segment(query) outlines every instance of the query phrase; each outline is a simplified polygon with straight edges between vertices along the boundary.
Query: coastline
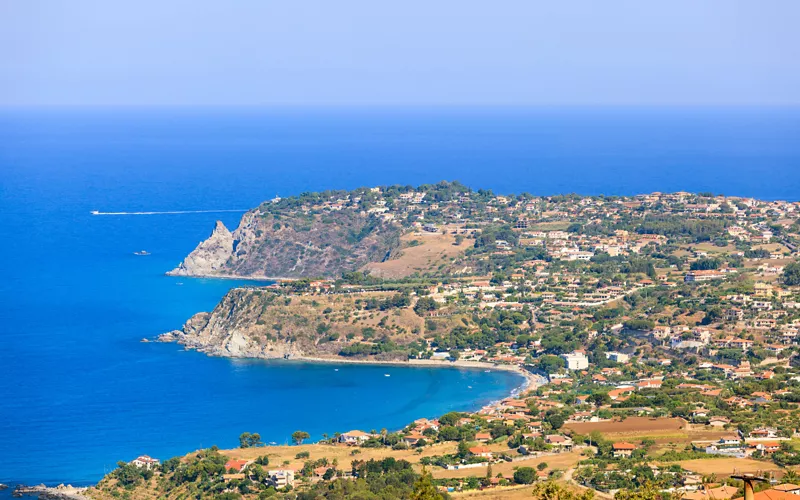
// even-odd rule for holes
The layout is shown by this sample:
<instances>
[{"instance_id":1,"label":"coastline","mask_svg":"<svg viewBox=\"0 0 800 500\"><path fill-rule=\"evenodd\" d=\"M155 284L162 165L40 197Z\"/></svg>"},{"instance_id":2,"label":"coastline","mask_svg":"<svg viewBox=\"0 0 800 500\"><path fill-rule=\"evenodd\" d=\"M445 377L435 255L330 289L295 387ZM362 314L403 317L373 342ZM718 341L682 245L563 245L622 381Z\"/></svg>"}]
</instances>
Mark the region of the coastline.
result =
<instances>
[{"instance_id":1,"label":"coastline","mask_svg":"<svg viewBox=\"0 0 800 500\"><path fill-rule=\"evenodd\" d=\"M387 366L416 367L454 368L478 370L498 370L516 373L523 378L523 384L512 391L511 396L523 391L537 388L541 381L540 377L519 365L507 364L497 364L488 362L459 360L453 361L417 359L410 359L403 361L364 360L328 358L309 356L298 356L287 359L275 358L284 361L294 361L333 364L389 365Z\"/></svg>"},{"instance_id":2,"label":"coastline","mask_svg":"<svg viewBox=\"0 0 800 500\"><path fill-rule=\"evenodd\" d=\"M298 278L278 277L273 277L261 275L246 276L231 274L193 274L173 273L174 270L164 273L165 276L173 277L210 279L240 280L245 281L258 281L281 282L289 282L298 280Z\"/></svg>"}]
</instances>

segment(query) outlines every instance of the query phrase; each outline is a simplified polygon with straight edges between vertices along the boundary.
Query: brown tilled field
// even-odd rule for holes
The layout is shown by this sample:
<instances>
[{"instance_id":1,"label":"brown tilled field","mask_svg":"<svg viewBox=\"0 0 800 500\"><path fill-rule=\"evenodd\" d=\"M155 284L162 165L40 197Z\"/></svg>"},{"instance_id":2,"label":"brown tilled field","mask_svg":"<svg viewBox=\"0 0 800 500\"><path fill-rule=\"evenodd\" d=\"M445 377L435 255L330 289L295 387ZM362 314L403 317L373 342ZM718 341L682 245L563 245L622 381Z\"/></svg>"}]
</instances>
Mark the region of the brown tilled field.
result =
<instances>
[{"instance_id":1,"label":"brown tilled field","mask_svg":"<svg viewBox=\"0 0 800 500\"><path fill-rule=\"evenodd\" d=\"M640 435L677 433L683 429L685 425L683 420L676 418L629 417L624 420L617 420L602 422L571 423L564 426L579 434L587 435L592 432L598 431L605 435L607 434L616 435Z\"/></svg>"}]
</instances>

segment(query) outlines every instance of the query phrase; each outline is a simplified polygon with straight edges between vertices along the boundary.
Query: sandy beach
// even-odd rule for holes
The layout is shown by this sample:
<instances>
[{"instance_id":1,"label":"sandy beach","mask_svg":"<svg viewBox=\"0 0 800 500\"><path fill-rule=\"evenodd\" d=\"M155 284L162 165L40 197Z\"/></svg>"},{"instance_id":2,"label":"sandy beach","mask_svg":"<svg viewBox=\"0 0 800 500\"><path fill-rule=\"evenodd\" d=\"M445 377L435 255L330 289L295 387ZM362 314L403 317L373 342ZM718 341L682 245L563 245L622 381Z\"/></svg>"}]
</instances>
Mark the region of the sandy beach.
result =
<instances>
[{"instance_id":1,"label":"sandy beach","mask_svg":"<svg viewBox=\"0 0 800 500\"><path fill-rule=\"evenodd\" d=\"M454 361L419 359L412 359L400 361L360 360L352 359L300 356L291 358L287 361L298 361L324 363L356 364L371 365L385 365L409 367L444 367L483 370L499 370L513 372L525 378L523 384L512 392L512 395L525 390L534 389L541 385L544 381L542 377L531 372L519 365L507 364L498 364L487 362L458 360Z\"/></svg>"}]
</instances>

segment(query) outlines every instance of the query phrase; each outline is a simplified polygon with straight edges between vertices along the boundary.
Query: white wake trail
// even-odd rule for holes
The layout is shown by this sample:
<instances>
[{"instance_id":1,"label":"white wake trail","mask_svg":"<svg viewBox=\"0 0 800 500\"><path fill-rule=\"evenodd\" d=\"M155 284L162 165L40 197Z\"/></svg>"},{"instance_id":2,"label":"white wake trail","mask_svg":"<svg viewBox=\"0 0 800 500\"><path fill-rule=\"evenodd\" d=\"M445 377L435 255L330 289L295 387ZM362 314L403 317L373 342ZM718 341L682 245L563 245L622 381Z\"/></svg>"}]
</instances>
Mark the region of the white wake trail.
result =
<instances>
[{"instance_id":1,"label":"white wake trail","mask_svg":"<svg viewBox=\"0 0 800 500\"><path fill-rule=\"evenodd\" d=\"M219 210L198 210L176 211L150 211L128 212L111 212L91 211L91 215L153 215L176 214L188 214L211 213L238 212L240 213L248 211L245 209L223 209Z\"/></svg>"}]
</instances>

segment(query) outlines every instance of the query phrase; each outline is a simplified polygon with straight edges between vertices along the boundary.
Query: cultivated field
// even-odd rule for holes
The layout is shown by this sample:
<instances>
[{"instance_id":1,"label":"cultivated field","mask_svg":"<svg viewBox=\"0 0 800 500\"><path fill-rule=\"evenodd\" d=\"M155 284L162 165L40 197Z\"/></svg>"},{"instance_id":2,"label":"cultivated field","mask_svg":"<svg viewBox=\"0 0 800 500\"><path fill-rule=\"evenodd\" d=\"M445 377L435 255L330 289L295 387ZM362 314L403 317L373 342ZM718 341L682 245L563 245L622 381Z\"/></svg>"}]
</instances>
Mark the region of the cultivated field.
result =
<instances>
[{"instance_id":1,"label":"cultivated field","mask_svg":"<svg viewBox=\"0 0 800 500\"><path fill-rule=\"evenodd\" d=\"M684 428L685 424L683 420L676 418L659 418L637 417L629 417L623 420L617 420L602 422L571 423L564 426L579 434L587 435L595 431L602 433L607 438L614 437L637 436L642 436L677 433Z\"/></svg>"}]
</instances>

